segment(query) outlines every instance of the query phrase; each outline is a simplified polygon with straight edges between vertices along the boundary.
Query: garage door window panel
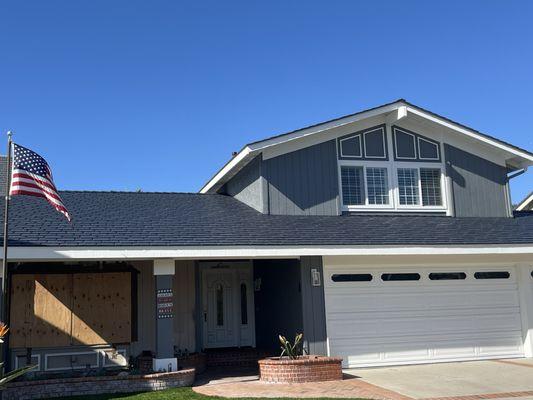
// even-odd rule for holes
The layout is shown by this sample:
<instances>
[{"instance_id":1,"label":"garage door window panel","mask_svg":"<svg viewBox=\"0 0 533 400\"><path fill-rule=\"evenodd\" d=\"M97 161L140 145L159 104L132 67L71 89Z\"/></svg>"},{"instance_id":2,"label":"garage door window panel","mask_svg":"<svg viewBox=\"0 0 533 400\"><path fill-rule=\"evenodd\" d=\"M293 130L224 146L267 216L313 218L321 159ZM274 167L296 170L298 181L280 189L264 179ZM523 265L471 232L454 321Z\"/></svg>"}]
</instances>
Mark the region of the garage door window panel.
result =
<instances>
[{"instance_id":1,"label":"garage door window panel","mask_svg":"<svg viewBox=\"0 0 533 400\"><path fill-rule=\"evenodd\" d=\"M361 274L333 274L331 278L333 282L368 282L372 281L373 277L371 274L367 274L363 273Z\"/></svg>"},{"instance_id":2,"label":"garage door window panel","mask_svg":"<svg viewBox=\"0 0 533 400\"><path fill-rule=\"evenodd\" d=\"M385 273L381 275L381 279L386 282L389 281L419 281L421 278L420 274L416 273Z\"/></svg>"},{"instance_id":3,"label":"garage door window panel","mask_svg":"<svg viewBox=\"0 0 533 400\"><path fill-rule=\"evenodd\" d=\"M481 271L479 272L475 272L474 277L474 278L479 280L488 279L509 279L511 274L507 271Z\"/></svg>"},{"instance_id":4,"label":"garage door window panel","mask_svg":"<svg viewBox=\"0 0 533 400\"><path fill-rule=\"evenodd\" d=\"M467 275L463 272L449 272L441 273L438 272L434 273L430 273L429 275L429 279L432 280L438 281L445 280L465 280Z\"/></svg>"}]
</instances>

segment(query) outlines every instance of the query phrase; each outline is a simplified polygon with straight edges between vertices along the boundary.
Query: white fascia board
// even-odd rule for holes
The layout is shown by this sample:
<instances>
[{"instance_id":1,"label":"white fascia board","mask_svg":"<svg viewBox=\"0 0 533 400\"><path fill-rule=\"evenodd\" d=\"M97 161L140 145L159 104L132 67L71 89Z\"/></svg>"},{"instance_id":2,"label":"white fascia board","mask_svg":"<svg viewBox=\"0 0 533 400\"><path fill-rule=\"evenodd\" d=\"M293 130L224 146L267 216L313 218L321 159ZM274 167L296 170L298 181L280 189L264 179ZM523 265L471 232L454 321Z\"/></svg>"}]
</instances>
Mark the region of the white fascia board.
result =
<instances>
[{"instance_id":1,"label":"white fascia board","mask_svg":"<svg viewBox=\"0 0 533 400\"><path fill-rule=\"evenodd\" d=\"M108 260L179 259L217 259L240 258L297 258L303 256L370 255L463 255L472 254L476 255L487 254L529 254L533 255L533 245L515 245L451 246L303 246L299 247L281 246L266 246L258 247L242 246L220 247L107 247L70 247L9 247L8 257L10 261L31 261L100 260Z\"/></svg>"},{"instance_id":2,"label":"white fascia board","mask_svg":"<svg viewBox=\"0 0 533 400\"><path fill-rule=\"evenodd\" d=\"M252 151L248 146L243 149L234 157L214 176L201 188L200 193L203 194L208 193L210 189L214 187L222 178L232 170L248 156L249 156Z\"/></svg>"},{"instance_id":3,"label":"white fascia board","mask_svg":"<svg viewBox=\"0 0 533 400\"><path fill-rule=\"evenodd\" d=\"M480 141L527 160L533 164L533 156L520 150L480 134L443 119L430 114L413 107L407 106L407 111L443 126L461 133L467 136Z\"/></svg>"},{"instance_id":4,"label":"white fascia board","mask_svg":"<svg viewBox=\"0 0 533 400\"><path fill-rule=\"evenodd\" d=\"M377 116L385 113L389 113L396 110L403 105L401 102L396 102L388 105L353 115L307 128L302 129L292 133L269 139L249 145L250 148L254 151L264 150L266 148L284 143L294 140L299 139L335 128L350 124L361 120Z\"/></svg>"},{"instance_id":5,"label":"white fascia board","mask_svg":"<svg viewBox=\"0 0 533 400\"><path fill-rule=\"evenodd\" d=\"M391 112L403 107L401 102L397 102L386 106L381 107L354 115L299 130L292 133L283 135L251 144L248 145L243 149L200 189L200 193L207 193L221 180L249 156L270 147L318 133L334 128L340 127L345 125L382 114ZM398 116L402 114L398 113Z\"/></svg>"},{"instance_id":6,"label":"white fascia board","mask_svg":"<svg viewBox=\"0 0 533 400\"><path fill-rule=\"evenodd\" d=\"M531 193L531 195L521 202L516 209L517 211L521 211L525 209L530 204L533 202L533 193Z\"/></svg>"}]
</instances>

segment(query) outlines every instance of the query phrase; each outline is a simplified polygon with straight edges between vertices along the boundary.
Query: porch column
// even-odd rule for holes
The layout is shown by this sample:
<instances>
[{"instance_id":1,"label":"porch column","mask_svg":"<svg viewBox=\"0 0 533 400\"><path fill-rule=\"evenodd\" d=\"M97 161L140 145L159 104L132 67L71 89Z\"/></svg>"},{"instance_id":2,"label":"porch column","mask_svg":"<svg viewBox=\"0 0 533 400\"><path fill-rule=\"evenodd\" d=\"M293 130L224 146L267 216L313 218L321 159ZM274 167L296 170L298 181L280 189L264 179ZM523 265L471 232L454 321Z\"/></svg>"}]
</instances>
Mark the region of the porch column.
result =
<instances>
[{"instance_id":1,"label":"porch column","mask_svg":"<svg viewBox=\"0 0 533 400\"><path fill-rule=\"evenodd\" d=\"M325 301L323 283L323 265L321 256L309 256L300 258L301 270L301 288L303 317L304 345L309 354L320 355L327 355L327 344L325 305Z\"/></svg>"},{"instance_id":2,"label":"porch column","mask_svg":"<svg viewBox=\"0 0 533 400\"><path fill-rule=\"evenodd\" d=\"M163 370L168 372L170 368L173 372L177 370L177 361L174 355L174 345L173 330L174 308L173 279L175 272L175 261L172 259L159 259L154 261L154 269L156 292L156 357L153 363L153 370L158 371Z\"/></svg>"}]
</instances>

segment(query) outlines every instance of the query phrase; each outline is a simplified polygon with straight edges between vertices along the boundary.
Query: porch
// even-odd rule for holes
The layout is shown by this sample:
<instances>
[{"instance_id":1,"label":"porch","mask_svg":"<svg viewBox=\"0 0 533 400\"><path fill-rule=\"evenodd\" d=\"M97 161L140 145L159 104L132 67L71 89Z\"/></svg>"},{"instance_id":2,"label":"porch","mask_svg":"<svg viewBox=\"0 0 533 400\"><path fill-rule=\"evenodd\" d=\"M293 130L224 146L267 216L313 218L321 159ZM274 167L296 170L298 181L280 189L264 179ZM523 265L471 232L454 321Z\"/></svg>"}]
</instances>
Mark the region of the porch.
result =
<instances>
[{"instance_id":1,"label":"porch","mask_svg":"<svg viewBox=\"0 0 533 400\"><path fill-rule=\"evenodd\" d=\"M10 293L10 366L16 368L30 363L38 365L35 374L46 376L65 374L88 375L90 370L116 372L126 369L143 372L175 370L184 366L197 354L205 354L208 366L256 367L256 359L279 352L278 335L292 336L304 331L306 351L316 354L326 354L326 338L321 256L281 259L187 260L158 259L154 260L121 260L17 263L10 265L9 281Z\"/></svg>"}]
</instances>

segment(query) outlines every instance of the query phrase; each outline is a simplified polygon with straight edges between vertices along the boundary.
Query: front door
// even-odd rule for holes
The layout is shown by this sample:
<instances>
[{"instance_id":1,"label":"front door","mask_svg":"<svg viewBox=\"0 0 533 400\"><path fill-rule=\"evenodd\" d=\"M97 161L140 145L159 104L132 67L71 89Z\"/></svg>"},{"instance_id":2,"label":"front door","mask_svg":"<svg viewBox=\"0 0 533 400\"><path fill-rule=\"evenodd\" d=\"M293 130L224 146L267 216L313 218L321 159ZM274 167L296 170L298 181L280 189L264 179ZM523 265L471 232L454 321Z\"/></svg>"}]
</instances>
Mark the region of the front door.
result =
<instances>
[{"instance_id":1,"label":"front door","mask_svg":"<svg viewBox=\"0 0 533 400\"><path fill-rule=\"evenodd\" d=\"M250 262L215 263L207 262L202 264L203 318L204 348L213 348L255 346L254 312L252 278L252 266Z\"/></svg>"}]
</instances>

